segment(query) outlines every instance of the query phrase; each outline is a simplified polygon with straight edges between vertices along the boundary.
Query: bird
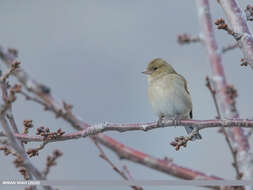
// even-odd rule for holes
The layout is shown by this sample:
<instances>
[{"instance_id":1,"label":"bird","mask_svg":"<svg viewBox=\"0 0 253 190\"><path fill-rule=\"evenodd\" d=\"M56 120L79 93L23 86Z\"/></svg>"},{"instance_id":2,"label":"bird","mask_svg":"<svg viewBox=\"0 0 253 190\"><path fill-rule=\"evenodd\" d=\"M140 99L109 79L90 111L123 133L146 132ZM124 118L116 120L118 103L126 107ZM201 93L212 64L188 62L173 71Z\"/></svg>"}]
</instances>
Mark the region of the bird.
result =
<instances>
[{"instance_id":1,"label":"bird","mask_svg":"<svg viewBox=\"0 0 253 190\"><path fill-rule=\"evenodd\" d=\"M187 86L187 82L183 76L177 73L173 67L164 60L160 58L156 58L151 61L147 66L145 71L141 73L148 75L147 76L148 86L148 95L153 111L159 118L157 123L158 125L165 119L169 120L170 119L176 120L183 119L192 119L192 100ZM185 126L185 131L186 129L187 134L191 134L195 127L189 126ZM191 140L193 141L197 139L201 139L201 134L195 133Z\"/></svg>"}]
</instances>

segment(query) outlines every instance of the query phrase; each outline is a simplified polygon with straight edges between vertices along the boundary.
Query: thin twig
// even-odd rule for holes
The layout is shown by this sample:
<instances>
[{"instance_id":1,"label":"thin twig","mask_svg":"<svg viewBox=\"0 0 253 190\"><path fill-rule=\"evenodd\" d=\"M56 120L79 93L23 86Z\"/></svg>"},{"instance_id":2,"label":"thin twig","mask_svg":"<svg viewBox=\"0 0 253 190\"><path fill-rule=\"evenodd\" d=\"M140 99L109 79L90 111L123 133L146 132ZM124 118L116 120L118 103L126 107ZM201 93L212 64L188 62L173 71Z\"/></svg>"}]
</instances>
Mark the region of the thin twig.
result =
<instances>
[{"instance_id":1,"label":"thin twig","mask_svg":"<svg viewBox=\"0 0 253 190\"><path fill-rule=\"evenodd\" d=\"M186 148L188 142L192 141L193 137L197 134L199 133L199 128L194 128L194 130L186 136L175 137L174 142L173 140L170 144L176 148L174 149L178 151L181 148L179 147L184 147Z\"/></svg>"},{"instance_id":2,"label":"thin twig","mask_svg":"<svg viewBox=\"0 0 253 190\"><path fill-rule=\"evenodd\" d=\"M238 42L239 42L239 46L243 54L246 61L251 67L253 70L253 37L248 26L247 21L244 15L242 10L239 5L237 0L220 0L218 1L217 1L221 6L223 8L225 15L230 27L235 33L240 34L241 37ZM251 18L250 16L245 15L249 18ZM253 175L253 174L252 174L251 179Z\"/></svg>"},{"instance_id":3,"label":"thin twig","mask_svg":"<svg viewBox=\"0 0 253 190\"><path fill-rule=\"evenodd\" d=\"M181 45L188 44L192 43L201 42L201 40L200 36L192 36L188 34L180 34L182 35L178 35L177 39L179 44Z\"/></svg>"},{"instance_id":4,"label":"thin twig","mask_svg":"<svg viewBox=\"0 0 253 190\"><path fill-rule=\"evenodd\" d=\"M134 179L126 165L123 165L122 168L125 174L128 178L129 179L133 181Z\"/></svg>"},{"instance_id":5,"label":"thin twig","mask_svg":"<svg viewBox=\"0 0 253 190\"><path fill-rule=\"evenodd\" d=\"M18 129L17 125L12 112L12 106L11 104L9 110L7 110L7 112L6 116L10 124L10 125L15 133L18 134L20 133ZM25 149L24 144L21 140L20 143L23 149Z\"/></svg>"},{"instance_id":6,"label":"thin twig","mask_svg":"<svg viewBox=\"0 0 253 190\"><path fill-rule=\"evenodd\" d=\"M217 19L215 22L215 25L217 25L217 29L221 29L227 31L227 33L233 36L236 41L240 40L242 36L240 33L238 33L234 32L231 28L230 29L223 18L219 18L221 19Z\"/></svg>"},{"instance_id":7,"label":"thin twig","mask_svg":"<svg viewBox=\"0 0 253 190\"><path fill-rule=\"evenodd\" d=\"M239 47L239 46L238 42L234 42L236 43L232 43L222 47L222 53L226 53L228 51Z\"/></svg>"},{"instance_id":8,"label":"thin twig","mask_svg":"<svg viewBox=\"0 0 253 190\"><path fill-rule=\"evenodd\" d=\"M84 129L77 132L67 133L69 134L56 135L51 138L46 138L40 135L34 135L34 136L26 134L14 134L16 138L17 138L23 141L30 142L40 142L45 141L50 142L63 141L75 139L83 138L96 135L108 131L114 131L122 133L132 131L142 131L146 132L152 130L162 128L178 126L178 127L191 126L195 127L198 130L203 130L209 128L215 128L220 127L229 128L233 127L248 128L253 128L253 120L243 119L218 119L214 120L164 120L161 125L157 125L157 121L145 123L107 123L107 122L99 124L94 125ZM0 137L6 137L5 133L0 132Z\"/></svg>"},{"instance_id":9,"label":"thin twig","mask_svg":"<svg viewBox=\"0 0 253 190\"><path fill-rule=\"evenodd\" d=\"M38 180L43 180L45 179L40 172L31 162L26 154L24 150L20 145L10 129L9 125L8 125L7 121L3 115L1 115L0 118L0 122L8 137L10 144L13 148L20 156L22 159L23 165L27 170L27 171L31 172L32 175ZM44 186L42 187L46 190L51 190L53 189L49 186ZM30 175L29 178L32 179L34 178Z\"/></svg>"},{"instance_id":10,"label":"thin twig","mask_svg":"<svg viewBox=\"0 0 253 190\"><path fill-rule=\"evenodd\" d=\"M51 167L56 165L56 160L60 157L61 157L63 153L60 151L58 150L56 150L53 152L53 156L48 156L47 159L46 167L44 171L43 170L43 174L45 177L49 174Z\"/></svg>"},{"instance_id":11,"label":"thin twig","mask_svg":"<svg viewBox=\"0 0 253 190\"><path fill-rule=\"evenodd\" d=\"M221 127L220 130L223 134L230 150L232 155L233 161L233 163L232 164L235 169L236 173L236 177L237 179L241 179L243 175L239 170L239 167L237 157L237 152L232 146L231 142L227 133L225 129ZM216 97L216 92L212 87L212 86L208 77L206 77L206 85L210 92L212 96L213 101L215 105L216 110L218 117L217 115L217 119L220 119L221 117L220 111L219 108Z\"/></svg>"},{"instance_id":12,"label":"thin twig","mask_svg":"<svg viewBox=\"0 0 253 190\"><path fill-rule=\"evenodd\" d=\"M122 178L128 181L130 180L125 174L124 172L123 172L119 169L118 168L111 160L107 157L102 148L93 137L93 141L94 143L98 149L100 153L99 157L100 156L103 159L112 167L115 172L119 174ZM135 186L131 186L133 190L143 190L143 188L141 187Z\"/></svg>"},{"instance_id":13,"label":"thin twig","mask_svg":"<svg viewBox=\"0 0 253 190\"><path fill-rule=\"evenodd\" d=\"M16 64L16 63L11 65L11 69L1 78L0 83L2 94L2 98L4 102L5 103L1 106L0 115L0 122L5 132L9 142L12 147L17 153L22 161L22 166L26 169L28 177L32 180L34 175L34 177L39 180L44 180L44 179L40 172L31 162L28 157L22 144L15 136L13 132L10 128L10 126L6 119L7 115L6 113L16 99L15 94L18 90L17 86L13 87L10 91L10 95L8 95L7 89L7 85L6 80L10 74L12 74L18 66L19 64L20 63ZM42 187L46 190L51 190L53 189L49 186L44 186ZM19 171L24 175L25 175L24 170ZM36 187L32 185L32 189L36 189ZM9 123L13 124L15 123L11 120L12 122ZM16 126L14 126L13 125L14 131Z\"/></svg>"},{"instance_id":14,"label":"thin twig","mask_svg":"<svg viewBox=\"0 0 253 190\"><path fill-rule=\"evenodd\" d=\"M209 77L207 75L206 80L206 86L209 90L212 96L213 102L214 102L217 114L217 118L216 116L217 119L221 119L221 116L219 108L216 97L216 92L212 87Z\"/></svg>"},{"instance_id":15,"label":"thin twig","mask_svg":"<svg viewBox=\"0 0 253 190\"><path fill-rule=\"evenodd\" d=\"M11 67L9 69L0 79L2 82L5 82L8 77L17 69L18 69L18 68L20 64L20 62L16 61L14 61L11 65Z\"/></svg>"},{"instance_id":16,"label":"thin twig","mask_svg":"<svg viewBox=\"0 0 253 190\"><path fill-rule=\"evenodd\" d=\"M46 145L47 143L48 145L48 141L43 141L42 144L41 144L36 148L31 148L27 150L27 153L29 157L31 157L38 156L39 155L39 151L43 149Z\"/></svg>"},{"instance_id":17,"label":"thin twig","mask_svg":"<svg viewBox=\"0 0 253 190\"><path fill-rule=\"evenodd\" d=\"M253 133L253 129L250 129L247 134L247 138L250 138Z\"/></svg>"},{"instance_id":18,"label":"thin twig","mask_svg":"<svg viewBox=\"0 0 253 190\"><path fill-rule=\"evenodd\" d=\"M215 85L215 89L218 96L217 96L223 116L227 118L239 118L239 115L236 109L235 102L235 93L234 88L228 85L225 75L223 66L221 60L221 55L218 50L218 46L215 38L209 5L209 0L196 0L198 8L199 18L201 25L203 36L208 54L212 71L212 79ZM252 179L253 173L253 167L248 167L252 165L253 161L253 157L250 149L250 145L248 140L242 128L231 128L229 133L231 140L232 146L238 151L237 155L237 159L239 164L240 170L246 178ZM235 19L239 16L241 20L241 14L238 13L241 11L236 8L237 4L234 0L219 0L218 2L223 5L228 6L229 12L225 11L231 27L235 33L243 34L239 41L239 46L243 49L248 46L247 55L244 52L244 56L248 56L251 57L246 61L253 63L253 45L253 41L251 36L250 39L246 40L245 35L249 36L250 33L245 23L236 23L240 20ZM233 20L233 24L230 23L231 19ZM243 24L244 29L240 26ZM237 12L235 17L234 13Z\"/></svg>"},{"instance_id":19,"label":"thin twig","mask_svg":"<svg viewBox=\"0 0 253 190\"><path fill-rule=\"evenodd\" d=\"M218 177L212 175L210 176L201 172L180 166L167 159L162 159L156 158L127 146L106 135L100 134L94 137L101 144L102 144L117 154L120 158L125 159L142 165L175 177L183 179L200 179L198 178L209 180L222 180L222 178ZM56 108L62 108L61 104L56 97L51 95L51 90L40 83L31 78L29 74L22 69L20 69L19 72L14 75L25 88L30 92L39 97L44 101L51 105L55 110L59 110ZM91 125L83 121L73 113L59 116L71 125L75 129L79 130L83 130L90 127ZM0 57L7 66L16 59L17 55L16 53L11 53L14 51L6 50L0 46ZM214 188L219 190L219 187Z\"/></svg>"}]
</instances>

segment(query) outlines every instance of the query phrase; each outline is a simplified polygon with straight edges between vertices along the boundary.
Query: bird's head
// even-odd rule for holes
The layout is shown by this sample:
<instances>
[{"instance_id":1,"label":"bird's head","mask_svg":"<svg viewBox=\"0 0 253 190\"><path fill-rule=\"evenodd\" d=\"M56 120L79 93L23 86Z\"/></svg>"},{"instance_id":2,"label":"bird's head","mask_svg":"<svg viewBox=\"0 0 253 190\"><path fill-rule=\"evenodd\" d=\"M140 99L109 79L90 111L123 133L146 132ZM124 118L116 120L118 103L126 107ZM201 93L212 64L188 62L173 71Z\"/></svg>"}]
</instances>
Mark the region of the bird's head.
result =
<instances>
[{"instance_id":1,"label":"bird's head","mask_svg":"<svg viewBox=\"0 0 253 190\"><path fill-rule=\"evenodd\" d=\"M160 58L155 58L157 59L152 60L147 66L146 70L143 72L141 73L149 75L156 77L154 76L159 76L161 74L169 74L176 73L176 72L170 64L169 64L164 60Z\"/></svg>"}]
</instances>

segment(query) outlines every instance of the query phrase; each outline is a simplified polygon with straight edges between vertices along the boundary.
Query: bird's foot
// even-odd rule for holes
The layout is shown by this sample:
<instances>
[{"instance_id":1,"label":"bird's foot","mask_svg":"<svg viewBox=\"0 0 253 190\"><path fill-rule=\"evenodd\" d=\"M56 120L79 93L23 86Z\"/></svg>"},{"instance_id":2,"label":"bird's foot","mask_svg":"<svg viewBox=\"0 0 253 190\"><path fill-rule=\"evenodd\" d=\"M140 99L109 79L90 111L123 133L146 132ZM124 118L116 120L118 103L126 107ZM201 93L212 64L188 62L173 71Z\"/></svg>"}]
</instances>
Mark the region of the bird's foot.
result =
<instances>
[{"instance_id":1,"label":"bird's foot","mask_svg":"<svg viewBox=\"0 0 253 190\"><path fill-rule=\"evenodd\" d=\"M163 127L163 124L164 116L160 116L157 122L157 126Z\"/></svg>"},{"instance_id":2,"label":"bird's foot","mask_svg":"<svg viewBox=\"0 0 253 190\"><path fill-rule=\"evenodd\" d=\"M178 117L172 119L173 123L173 124L175 127L179 125L180 121Z\"/></svg>"}]
</instances>

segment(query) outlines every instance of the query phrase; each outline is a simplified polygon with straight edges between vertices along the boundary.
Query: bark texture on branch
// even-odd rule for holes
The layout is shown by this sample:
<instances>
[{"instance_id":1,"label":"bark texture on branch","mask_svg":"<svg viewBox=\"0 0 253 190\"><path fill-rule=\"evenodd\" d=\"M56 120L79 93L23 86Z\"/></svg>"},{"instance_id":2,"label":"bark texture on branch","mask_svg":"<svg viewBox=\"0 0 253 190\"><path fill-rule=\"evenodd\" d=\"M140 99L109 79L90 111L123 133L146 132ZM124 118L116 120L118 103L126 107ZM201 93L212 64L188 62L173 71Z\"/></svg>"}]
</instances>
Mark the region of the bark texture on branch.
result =
<instances>
[{"instance_id":1,"label":"bark texture on branch","mask_svg":"<svg viewBox=\"0 0 253 190\"><path fill-rule=\"evenodd\" d=\"M222 179L223 178L213 176L209 176L201 172L192 170L175 164L166 160L155 158L147 154L126 146L114 139L106 135L100 134L94 137L97 141L113 151L120 157L136 163L139 163L145 166L167 174L176 177L186 179L194 179L198 178L210 180ZM63 102L59 102L59 99L52 95L50 89L30 77L29 74L22 69L20 69L15 75L20 82L31 92L42 99L47 105L48 110L58 114L58 116L63 118L66 121L74 128L78 130L83 130L91 126L89 124L81 120L81 119L71 112L66 113L62 113L63 107L64 107ZM5 49L0 46L0 60L1 58L8 68L12 62L15 61L16 57L12 52ZM59 112L61 113L59 116Z\"/></svg>"},{"instance_id":2,"label":"bark texture on branch","mask_svg":"<svg viewBox=\"0 0 253 190\"><path fill-rule=\"evenodd\" d=\"M226 128L230 128L231 126L238 127L253 128L253 120L241 119L224 119L222 120L176 120L178 121L172 120L164 121L162 125L157 125L157 122L141 123L104 123L93 125L89 127L79 131L61 135L51 138L45 139L44 136L37 135L33 136L32 135L15 133L15 137L22 141L31 142L41 142L45 141L50 142L63 141L89 137L101 133L108 131L126 132L133 131L147 131L161 128L178 126L181 127L188 126L192 126L200 130L208 128L222 127ZM0 136L7 136L2 132L0 132Z\"/></svg>"},{"instance_id":3,"label":"bark texture on branch","mask_svg":"<svg viewBox=\"0 0 253 190\"><path fill-rule=\"evenodd\" d=\"M251 67L253 70L253 37L251 33L247 24L247 21L245 13L243 12L239 6L237 0L220 0L217 2L219 2L225 13L227 19L231 28L232 28L233 32L237 33L240 37L238 41L240 49L241 49L244 55L244 58L246 61Z\"/></svg>"},{"instance_id":4,"label":"bark texture on branch","mask_svg":"<svg viewBox=\"0 0 253 190\"><path fill-rule=\"evenodd\" d=\"M31 173L33 176L29 176L32 178L29 180L33 180L33 177L34 176L36 180L45 180L45 176L43 176L39 170L34 166L27 155L25 151L13 133L5 117L5 114L4 114L0 116L0 122L3 129L4 129L10 143L10 144L15 151L20 155L23 161L23 165L29 173ZM51 190L53 189L49 186L43 186L43 189L47 190ZM33 189L37 189L36 187L32 187Z\"/></svg>"},{"instance_id":5,"label":"bark texture on branch","mask_svg":"<svg viewBox=\"0 0 253 190\"><path fill-rule=\"evenodd\" d=\"M221 56L219 51L217 45L214 34L213 24L210 13L209 4L208 0L196 0L197 5L198 9L200 23L203 34L204 42L206 46L212 70L212 79L215 85L218 97L219 105L220 103L222 114L223 112L223 117L228 118L238 118L239 114L237 113L236 108L234 103L229 96L227 92L229 86L226 81L223 67L221 61ZM238 153L237 155L240 169L243 173L245 178L253 179L253 156L250 151L250 147L247 136L245 134L243 128L230 128L231 140L233 147Z\"/></svg>"},{"instance_id":6,"label":"bark texture on branch","mask_svg":"<svg viewBox=\"0 0 253 190\"><path fill-rule=\"evenodd\" d=\"M214 176L209 176L201 172L192 170L178 165L174 163L173 162L172 160L168 159L159 159L134 149L126 146L127 145L122 144L110 137L106 135L100 134L97 138L100 143L101 143L112 150L118 155L120 159L125 159L154 169L182 179L195 179L216 180L221 180L222 178Z\"/></svg>"}]
</instances>

